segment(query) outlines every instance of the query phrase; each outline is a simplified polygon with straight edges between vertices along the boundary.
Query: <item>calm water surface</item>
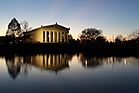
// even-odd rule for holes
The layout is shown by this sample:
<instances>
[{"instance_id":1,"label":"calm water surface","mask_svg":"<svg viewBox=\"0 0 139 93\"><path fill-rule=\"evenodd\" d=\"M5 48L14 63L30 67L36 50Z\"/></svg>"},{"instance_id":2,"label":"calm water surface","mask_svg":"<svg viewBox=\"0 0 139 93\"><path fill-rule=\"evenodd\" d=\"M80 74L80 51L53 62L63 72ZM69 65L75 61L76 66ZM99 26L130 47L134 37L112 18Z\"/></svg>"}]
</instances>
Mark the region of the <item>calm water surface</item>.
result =
<instances>
[{"instance_id":1,"label":"calm water surface","mask_svg":"<svg viewBox=\"0 0 139 93\"><path fill-rule=\"evenodd\" d=\"M106 57L88 56L84 54L74 54L76 55L68 54L37 54L33 55L27 55L21 56L23 55L17 55L1 56L0 59L0 93L53 93L139 93L139 58L137 57Z\"/></svg>"}]
</instances>

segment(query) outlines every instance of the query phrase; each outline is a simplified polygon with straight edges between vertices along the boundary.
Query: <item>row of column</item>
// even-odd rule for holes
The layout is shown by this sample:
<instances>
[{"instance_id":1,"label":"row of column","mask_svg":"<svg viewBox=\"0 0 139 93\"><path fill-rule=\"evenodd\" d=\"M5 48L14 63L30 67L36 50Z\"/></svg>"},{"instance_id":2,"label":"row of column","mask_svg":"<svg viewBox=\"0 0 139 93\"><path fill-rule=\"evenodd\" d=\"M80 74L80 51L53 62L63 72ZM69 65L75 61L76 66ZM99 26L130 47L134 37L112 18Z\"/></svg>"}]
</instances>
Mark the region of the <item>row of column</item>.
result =
<instances>
[{"instance_id":1,"label":"row of column","mask_svg":"<svg viewBox=\"0 0 139 93\"><path fill-rule=\"evenodd\" d=\"M67 42L68 34L64 32L57 32L47 31L43 31L43 42L49 42L47 43L51 42L49 43L62 42Z\"/></svg>"}]
</instances>

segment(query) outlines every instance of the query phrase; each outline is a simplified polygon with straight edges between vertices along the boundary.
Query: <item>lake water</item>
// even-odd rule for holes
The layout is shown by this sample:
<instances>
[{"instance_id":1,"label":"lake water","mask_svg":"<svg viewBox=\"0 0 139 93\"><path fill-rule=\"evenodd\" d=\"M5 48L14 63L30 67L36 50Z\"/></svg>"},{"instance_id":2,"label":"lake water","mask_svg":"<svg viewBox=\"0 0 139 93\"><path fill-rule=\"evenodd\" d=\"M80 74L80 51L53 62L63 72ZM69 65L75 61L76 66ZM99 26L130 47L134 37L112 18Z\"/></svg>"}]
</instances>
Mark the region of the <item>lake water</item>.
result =
<instances>
[{"instance_id":1,"label":"lake water","mask_svg":"<svg viewBox=\"0 0 139 93\"><path fill-rule=\"evenodd\" d=\"M112 57L114 56L108 57L96 56L92 55L78 54L35 54L33 55L11 55L1 56L0 59L0 93L54 93L139 93L139 58L137 57Z\"/></svg>"}]
</instances>

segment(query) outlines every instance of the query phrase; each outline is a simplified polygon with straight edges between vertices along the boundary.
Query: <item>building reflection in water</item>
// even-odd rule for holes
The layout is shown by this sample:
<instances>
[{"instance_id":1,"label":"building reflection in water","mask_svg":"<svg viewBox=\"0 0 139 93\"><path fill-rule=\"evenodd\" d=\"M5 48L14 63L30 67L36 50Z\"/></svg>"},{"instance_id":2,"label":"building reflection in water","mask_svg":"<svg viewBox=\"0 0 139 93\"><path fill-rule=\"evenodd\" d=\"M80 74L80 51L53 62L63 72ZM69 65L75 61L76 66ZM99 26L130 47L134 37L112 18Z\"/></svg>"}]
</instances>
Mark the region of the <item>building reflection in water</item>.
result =
<instances>
[{"instance_id":1,"label":"building reflection in water","mask_svg":"<svg viewBox=\"0 0 139 93\"><path fill-rule=\"evenodd\" d=\"M69 67L68 60L68 55L66 54L45 54L43 55L38 55L28 56L24 56L24 62L35 66L42 69L47 70L49 70L57 72L61 70Z\"/></svg>"},{"instance_id":2,"label":"building reflection in water","mask_svg":"<svg viewBox=\"0 0 139 93\"><path fill-rule=\"evenodd\" d=\"M34 66L41 69L42 70L52 71L57 73L59 71L63 70L67 68L69 68L69 63L67 63L71 60L72 60L73 55L61 54L42 54L38 55L33 55L17 56L6 56L5 59L8 71L12 78L15 79L21 71L22 70L25 75L28 74L29 68L30 70L30 66Z\"/></svg>"}]
</instances>

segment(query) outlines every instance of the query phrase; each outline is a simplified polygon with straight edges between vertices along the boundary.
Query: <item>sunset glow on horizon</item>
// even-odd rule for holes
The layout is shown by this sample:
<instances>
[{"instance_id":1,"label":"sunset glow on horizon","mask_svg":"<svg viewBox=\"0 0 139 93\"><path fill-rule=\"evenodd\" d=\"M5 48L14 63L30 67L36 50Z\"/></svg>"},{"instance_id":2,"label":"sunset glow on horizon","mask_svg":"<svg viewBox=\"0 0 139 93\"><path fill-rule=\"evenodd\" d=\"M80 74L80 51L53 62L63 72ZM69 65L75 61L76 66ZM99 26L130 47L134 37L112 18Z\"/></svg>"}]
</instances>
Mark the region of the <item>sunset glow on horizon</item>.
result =
<instances>
[{"instance_id":1,"label":"sunset glow on horizon","mask_svg":"<svg viewBox=\"0 0 139 93\"><path fill-rule=\"evenodd\" d=\"M129 35L132 31L139 29L139 21L138 16L139 18L139 11L138 13L139 5L138 7L139 1L137 0L58 0L60 1L52 0L1 0L0 7L0 32L0 36L2 36L6 34L8 24L14 17L20 22L24 20L26 20L33 29L41 26L42 25L48 25L57 23L66 27L70 27L70 33L76 40L80 34L83 29L88 28L95 28L100 29L102 30L104 35L110 38L119 34L121 34L125 36Z\"/></svg>"}]
</instances>

